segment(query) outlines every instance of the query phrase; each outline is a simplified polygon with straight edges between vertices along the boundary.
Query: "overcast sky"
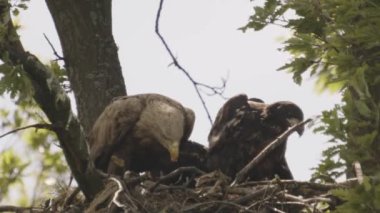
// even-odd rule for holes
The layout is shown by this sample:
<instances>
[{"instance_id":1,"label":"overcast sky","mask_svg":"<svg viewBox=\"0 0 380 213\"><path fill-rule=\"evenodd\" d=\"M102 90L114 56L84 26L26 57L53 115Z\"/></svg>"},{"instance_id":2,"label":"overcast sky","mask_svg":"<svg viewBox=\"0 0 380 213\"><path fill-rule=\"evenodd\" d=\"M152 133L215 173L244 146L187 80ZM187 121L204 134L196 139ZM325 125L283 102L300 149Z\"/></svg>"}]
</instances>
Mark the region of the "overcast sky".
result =
<instances>
[{"instance_id":1,"label":"overcast sky","mask_svg":"<svg viewBox=\"0 0 380 213\"><path fill-rule=\"evenodd\" d=\"M329 109L341 99L337 96L326 93L317 94L313 86L313 80L306 77L304 84L300 86L293 83L291 75L285 72L279 72L275 70L288 61L291 56L277 50L282 47L282 41L290 35L289 31L275 27L270 27L260 32L249 31L245 34L236 29L246 24L253 11L253 3L247 0L236 0L232 1L222 0L166 0L163 8L161 22L161 32L166 39L181 65L186 68L197 81L211 85L220 85L222 78L228 78L225 96L229 97L241 93L245 93L251 97L258 97L269 103L281 100L293 101L303 109L306 118L320 114L322 110ZM171 59L153 30L159 0L114 0L113 14L114 36L119 49L119 55L127 87L128 95L151 92L159 93L173 98L195 111L196 121L191 139L200 143L207 145L207 136L211 126L191 83L183 74L173 66L169 66ZM54 58L53 52L43 36L45 32L56 48L60 49L59 40L44 1L31 1L29 9L21 14L18 20L22 27L20 32L25 48L38 56L45 62ZM290 167L296 179L303 180L309 179L311 174L310 168L316 166L321 157L321 151L326 145L327 137L313 134L311 130L307 129L302 137L293 134L288 141L287 159ZM204 97L213 119L225 100L219 97Z\"/></svg>"}]
</instances>

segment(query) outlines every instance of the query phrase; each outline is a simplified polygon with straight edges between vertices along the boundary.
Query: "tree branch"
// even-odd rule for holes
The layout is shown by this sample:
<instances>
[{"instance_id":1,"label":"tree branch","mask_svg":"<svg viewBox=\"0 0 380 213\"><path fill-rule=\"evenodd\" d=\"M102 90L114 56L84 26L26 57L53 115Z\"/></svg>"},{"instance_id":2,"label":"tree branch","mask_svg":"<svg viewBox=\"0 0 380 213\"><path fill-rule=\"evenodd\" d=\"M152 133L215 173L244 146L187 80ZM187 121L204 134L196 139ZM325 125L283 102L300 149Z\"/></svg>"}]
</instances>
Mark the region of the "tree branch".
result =
<instances>
[{"instance_id":1,"label":"tree branch","mask_svg":"<svg viewBox=\"0 0 380 213\"><path fill-rule=\"evenodd\" d=\"M305 181L289 180L278 180L272 181L274 180L262 181L254 181L246 182L235 186L241 187L245 187L275 184L279 184L284 188L290 189L288 188L307 188L312 190L323 191L327 191L333 189L340 188L344 188L351 187L358 183L358 182L357 178L354 178L350 179L345 180L347 181L336 183L318 183Z\"/></svg>"},{"instance_id":2,"label":"tree branch","mask_svg":"<svg viewBox=\"0 0 380 213\"><path fill-rule=\"evenodd\" d=\"M21 207L6 205L8 206L0 206L0 212L41 212L41 213L46 211L43 210L45 209L34 207Z\"/></svg>"},{"instance_id":3,"label":"tree branch","mask_svg":"<svg viewBox=\"0 0 380 213\"><path fill-rule=\"evenodd\" d=\"M353 168L359 184L362 184L364 180L364 178L362 177L364 177L360 162L358 161L354 161L353 164Z\"/></svg>"},{"instance_id":4,"label":"tree branch","mask_svg":"<svg viewBox=\"0 0 380 213\"><path fill-rule=\"evenodd\" d=\"M63 61L65 60L64 57L60 56L57 52L53 45L49 39L46 35L47 34L43 33L44 36L51 48L52 48L53 52L53 54L58 58L55 60L63 60Z\"/></svg>"},{"instance_id":5,"label":"tree branch","mask_svg":"<svg viewBox=\"0 0 380 213\"><path fill-rule=\"evenodd\" d=\"M240 183L245 180L248 175L249 172L260 162L272 151L280 145L281 145L286 138L295 131L301 126L305 125L307 123L312 121L312 119L308 119L295 125L290 128L269 144L242 169L238 172L235 179L232 184L233 185Z\"/></svg>"},{"instance_id":6,"label":"tree branch","mask_svg":"<svg viewBox=\"0 0 380 213\"><path fill-rule=\"evenodd\" d=\"M34 124L18 128L12 130L1 135L0 134L0 138L2 138L6 136L17 132L23 130L30 128L36 128L36 130L41 129L53 130L54 129L53 125L49 124L40 123L38 124Z\"/></svg>"},{"instance_id":7,"label":"tree branch","mask_svg":"<svg viewBox=\"0 0 380 213\"><path fill-rule=\"evenodd\" d=\"M56 133L68 164L80 188L88 199L92 199L95 195L103 186L102 180L98 174L88 167L89 156L84 133L77 118L71 110L70 99L66 94L63 88L61 87L57 78L44 64L39 61L37 57L30 53L25 51L14 26L12 22L8 1L0 0L0 26L4 29L0 39L0 57L4 62L13 65L21 65L31 82L34 91L33 98L46 115L54 128L52 129Z\"/></svg>"},{"instance_id":8,"label":"tree branch","mask_svg":"<svg viewBox=\"0 0 380 213\"><path fill-rule=\"evenodd\" d=\"M124 189L120 181L113 177L112 177L108 180L111 180L115 182L117 184L118 188L116 192L115 192L113 197L112 199L112 203L113 203L118 207L124 209L126 208L126 205L119 202L118 199L118 198L120 194L123 190Z\"/></svg>"},{"instance_id":9,"label":"tree branch","mask_svg":"<svg viewBox=\"0 0 380 213\"><path fill-rule=\"evenodd\" d=\"M199 82L194 79L186 69L181 66L177 59L172 52L164 38L161 34L159 30L159 22L161 14L163 4L164 0L160 0L160 2L156 17L155 26L155 31L165 48L169 54L173 61L172 64L180 70L190 81L193 85L196 92L201 102L209 120L212 126L212 119L208 109L205 101L200 91L200 88L204 88L211 92L207 95L218 95L222 97L225 89L226 84L226 80L222 79L222 86L218 87L210 86Z\"/></svg>"},{"instance_id":10,"label":"tree branch","mask_svg":"<svg viewBox=\"0 0 380 213\"><path fill-rule=\"evenodd\" d=\"M184 173L185 172L191 172L195 174L201 175L205 174L205 172L195 167L191 166L187 167L181 167L160 178L153 186L149 188L149 191L153 192L161 183L171 179Z\"/></svg>"}]
</instances>

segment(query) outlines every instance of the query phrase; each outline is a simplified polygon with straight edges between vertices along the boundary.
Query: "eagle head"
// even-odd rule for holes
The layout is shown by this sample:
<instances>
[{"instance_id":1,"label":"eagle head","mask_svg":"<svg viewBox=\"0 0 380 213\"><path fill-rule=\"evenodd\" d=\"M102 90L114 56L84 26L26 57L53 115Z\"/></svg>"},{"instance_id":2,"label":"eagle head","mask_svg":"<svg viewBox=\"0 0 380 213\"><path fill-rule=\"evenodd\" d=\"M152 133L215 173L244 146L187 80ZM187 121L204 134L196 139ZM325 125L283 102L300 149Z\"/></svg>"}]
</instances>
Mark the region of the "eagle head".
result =
<instances>
[{"instance_id":1,"label":"eagle head","mask_svg":"<svg viewBox=\"0 0 380 213\"><path fill-rule=\"evenodd\" d=\"M288 101L281 101L268 105L264 111L264 116L269 120L274 121L279 124L280 124L282 128L286 128L286 129L299 123L303 121L304 117L302 110L297 105L292 102ZM300 136L302 135L304 131L304 127L302 126L296 130L297 132Z\"/></svg>"},{"instance_id":2,"label":"eagle head","mask_svg":"<svg viewBox=\"0 0 380 213\"><path fill-rule=\"evenodd\" d=\"M166 99L160 98L162 99L155 99L148 101L144 110L141 114L138 124L138 131L141 139L142 138L150 134L151 138L158 142L169 152L171 162L177 162L179 155L179 149L181 142L188 139L192 131L195 119L194 113L191 109L184 107L178 103L174 102L174 100Z\"/></svg>"}]
</instances>

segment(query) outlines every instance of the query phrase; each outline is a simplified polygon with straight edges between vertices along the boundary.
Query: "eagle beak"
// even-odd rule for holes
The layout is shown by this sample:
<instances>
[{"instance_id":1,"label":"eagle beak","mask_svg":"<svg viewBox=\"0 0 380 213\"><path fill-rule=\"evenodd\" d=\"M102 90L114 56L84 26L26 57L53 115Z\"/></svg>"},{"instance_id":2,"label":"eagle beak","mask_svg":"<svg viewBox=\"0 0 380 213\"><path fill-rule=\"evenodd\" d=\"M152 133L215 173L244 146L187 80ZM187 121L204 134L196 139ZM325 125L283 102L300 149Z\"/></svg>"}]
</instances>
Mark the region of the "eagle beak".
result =
<instances>
[{"instance_id":1,"label":"eagle beak","mask_svg":"<svg viewBox=\"0 0 380 213\"><path fill-rule=\"evenodd\" d=\"M168 150L170 154L170 158L172 162L174 162L178 161L179 153L179 143L173 143L169 148Z\"/></svg>"},{"instance_id":2,"label":"eagle beak","mask_svg":"<svg viewBox=\"0 0 380 213\"><path fill-rule=\"evenodd\" d=\"M303 121L300 120L295 118L291 118L286 120L289 122L290 126L293 126ZM297 132L299 136L302 136L304 131L304 126L300 126L300 127L296 129L296 133Z\"/></svg>"},{"instance_id":3,"label":"eagle beak","mask_svg":"<svg viewBox=\"0 0 380 213\"><path fill-rule=\"evenodd\" d=\"M302 137L304 130L304 126L301 126L296 130L300 137L301 135Z\"/></svg>"}]
</instances>

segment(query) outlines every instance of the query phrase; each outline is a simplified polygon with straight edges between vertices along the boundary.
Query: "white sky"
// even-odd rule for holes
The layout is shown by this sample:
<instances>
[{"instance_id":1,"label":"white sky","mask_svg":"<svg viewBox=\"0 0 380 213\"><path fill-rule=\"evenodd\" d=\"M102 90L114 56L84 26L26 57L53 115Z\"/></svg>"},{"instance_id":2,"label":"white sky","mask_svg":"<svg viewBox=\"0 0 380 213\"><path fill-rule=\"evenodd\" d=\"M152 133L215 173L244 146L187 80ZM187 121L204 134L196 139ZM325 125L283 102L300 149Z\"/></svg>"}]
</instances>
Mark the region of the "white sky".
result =
<instances>
[{"instance_id":1,"label":"white sky","mask_svg":"<svg viewBox=\"0 0 380 213\"><path fill-rule=\"evenodd\" d=\"M320 114L322 110L329 109L340 100L339 96L326 94L317 95L314 90L312 80L306 80L301 87L293 83L291 75L284 72L277 72L276 69L288 61L289 55L276 50L282 47L281 41L289 35L288 31L274 27L270 27L260 32L251 31L244 33L236 29L246 24L253 11L251 2L246 0L236 0L232 1L222 0L166 0L164 6L161 19L161 32L166 39L182 66L186 68L197 81L211 85L219 85L221 78L229 76L225 97L230 97L239 93L245 93L252 97L258 97L269 103L281 100L289 100L298 104L303 110L306 118ZM192 85L180 71L173 67L167 67L172 61L154 32L155 17L159 0L114 0L114 20L114 36L119 49L119 54L129 95L140 93L153 92L172 97L195 111L196 121L191 139L206 145L210 124ZM60 50L59 43L52 20L43 1L31 1L29 9L21 14L19 21L22 26L21 38L26 49L35 54L45 61L54 58L53 52L43 36L45 32L56 48ZM316 166L320 159L322 150L326 145L327 137L313 134L311 130L306 130L304 135L300 138L296 135L291 136L288 142L287 158L290 167L296 179L303 180L309 179L311 174L310 168ZM219 97L205 97L213 119L225 100Z\"/></svg>"}]
</instances>

